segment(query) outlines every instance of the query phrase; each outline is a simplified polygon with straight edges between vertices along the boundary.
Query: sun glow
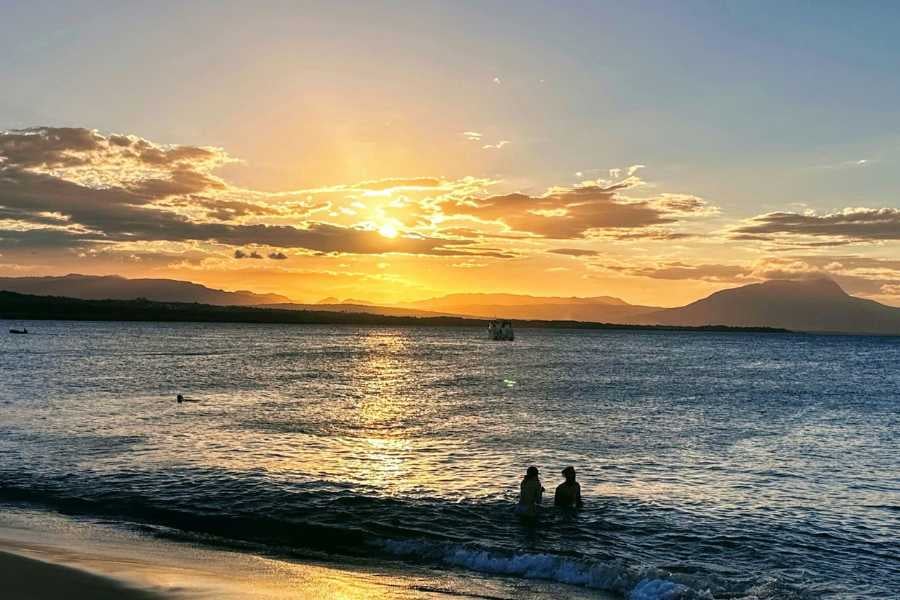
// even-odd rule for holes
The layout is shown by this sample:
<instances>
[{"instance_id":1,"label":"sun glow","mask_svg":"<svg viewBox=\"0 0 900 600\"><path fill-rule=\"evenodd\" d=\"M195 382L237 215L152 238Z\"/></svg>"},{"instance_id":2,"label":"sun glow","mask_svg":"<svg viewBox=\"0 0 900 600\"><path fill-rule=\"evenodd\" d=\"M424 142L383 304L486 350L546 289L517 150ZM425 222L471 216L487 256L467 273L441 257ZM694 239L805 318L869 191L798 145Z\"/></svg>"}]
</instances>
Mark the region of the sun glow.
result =
<instances>
[{"instance_id":1,"label":"sun glow","mask_svg":"<svg viewBox=\"0 0 900 600\"><path fill-rule=\"evenodd\" d=\"M387 238L396 238L398 234L396 227L389 223L386 223L378 229L379 234Z\"/></svg>"}]
</instances>

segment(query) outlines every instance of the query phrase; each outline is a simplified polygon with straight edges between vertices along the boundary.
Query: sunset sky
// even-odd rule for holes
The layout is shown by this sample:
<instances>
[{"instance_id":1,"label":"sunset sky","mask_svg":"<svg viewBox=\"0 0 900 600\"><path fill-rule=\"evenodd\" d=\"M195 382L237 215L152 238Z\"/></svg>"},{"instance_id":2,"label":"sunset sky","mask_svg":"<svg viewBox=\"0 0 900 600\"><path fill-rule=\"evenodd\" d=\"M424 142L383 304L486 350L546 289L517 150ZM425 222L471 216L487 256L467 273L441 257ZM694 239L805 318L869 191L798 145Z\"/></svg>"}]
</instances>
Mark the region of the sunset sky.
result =
<instances>
[{"instance_id":1,"label":"sunset sky","mask_svg":"<svg viewBox=\"0 0 900 600\"><path fill-rule=\"evenodd\" d=\"M216 287L281 293L303 302L333 297L398 303L455 292L509 292L542 295L615 295L633 303L674 306L717 290L767 279L830 274L850 293L900 306L900 3L638 2L627 3L431 2L191 2L34 2L0 10L0 276L79 273L186 279Z\"/></svg>"}]
</instances>

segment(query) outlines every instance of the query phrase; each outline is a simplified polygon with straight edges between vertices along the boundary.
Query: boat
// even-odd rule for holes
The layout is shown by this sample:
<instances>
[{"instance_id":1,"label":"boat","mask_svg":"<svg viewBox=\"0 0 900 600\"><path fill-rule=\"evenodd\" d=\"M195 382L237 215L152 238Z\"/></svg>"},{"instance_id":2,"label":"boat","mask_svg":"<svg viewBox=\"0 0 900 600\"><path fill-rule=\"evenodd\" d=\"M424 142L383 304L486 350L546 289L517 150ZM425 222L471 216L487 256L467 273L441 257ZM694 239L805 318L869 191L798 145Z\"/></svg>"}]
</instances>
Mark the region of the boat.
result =
<instances>
[{"instance_id":1,"label":"boat","mask_svg":"<svg viewBox=\"0 0 900 600\"><path fill-rule=\"evenodd\" d=\"M512 322L508 320L491 320L488 325L488 335L489 339L497 341L513 341L515 337L512 326Z\"/></svg>"},{"instance_id":2,"label":"boat","mask_svg":"<svg viewBox=\"0 0 900 600\"><path fill-rule=\"evenodd\" d=\"M27 334L28 330L26 328L20 329L16 329L12 328L8 330L10 334Z\"/></svg>"}]
</instances>

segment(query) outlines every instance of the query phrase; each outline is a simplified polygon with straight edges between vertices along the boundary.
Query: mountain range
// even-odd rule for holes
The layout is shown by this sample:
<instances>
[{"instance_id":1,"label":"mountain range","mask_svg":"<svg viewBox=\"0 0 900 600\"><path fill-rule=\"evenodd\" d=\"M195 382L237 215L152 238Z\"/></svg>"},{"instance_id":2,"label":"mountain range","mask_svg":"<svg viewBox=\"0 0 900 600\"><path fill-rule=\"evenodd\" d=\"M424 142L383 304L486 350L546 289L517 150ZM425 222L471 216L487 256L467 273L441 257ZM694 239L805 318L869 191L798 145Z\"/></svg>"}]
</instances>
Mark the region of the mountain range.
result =
<instances>
[{"instance_id":1,"label":"mountain range","mask_svg":"<svg viewBox=\"0 0 900 600\"><path fill-rule=\"evenodd\" d=\"M103 299L126 300L141 298L154 301L199 303L224 306L230 305L237 306L259 305L290 302L289 298L275 294L260 294L248 291L227 291L211 288L191 282L166 279L129 279L118 276L97 276L70 274L65 276L51 277L40 277L0 278L0 290L32 295L69 297L83 299Z\"/></svg>"},{"instance_id":2,"label":"mountain range","mask_svg":"<svg viewBox=\"0 0 900 600\"><path fill-rule=\"evenodd\" d=\"M299 304L282 295L212 289L195 283L164 279L127 279L115 276L68 275L63 277L0 278L0 290L37 295L93 299L125 300L139 298L167 302L192 302L225 306L259 306L282 309L358 313L404 317L428 317L455 316L533 320L557 320L625 324L689 326L720 325L735 327L770 327L804 331L900 335L900 309L849 295L831 279L775 280L720 291L682 307L672 308L632 305L619 298L607 296L587 297L544 297L510 294L453 294L437 298L390 306L379 306L359 300L341 301L331 296L315 304Z\"/></svg>"}]
</instances>

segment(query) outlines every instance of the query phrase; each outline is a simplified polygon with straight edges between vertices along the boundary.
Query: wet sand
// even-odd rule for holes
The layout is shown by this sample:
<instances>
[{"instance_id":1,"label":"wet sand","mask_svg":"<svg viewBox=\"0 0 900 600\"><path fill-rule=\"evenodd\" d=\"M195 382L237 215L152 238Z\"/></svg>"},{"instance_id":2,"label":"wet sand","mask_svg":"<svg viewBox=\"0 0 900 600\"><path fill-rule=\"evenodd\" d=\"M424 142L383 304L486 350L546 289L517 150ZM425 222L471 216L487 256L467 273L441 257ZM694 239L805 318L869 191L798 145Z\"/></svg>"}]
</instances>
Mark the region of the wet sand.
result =
<instances>
[{"instance_id":1,"label":"wet sand","mask_svg":"<svg viewBox=\"0 0 900 600\"><path fill-rule=\"evenodd\" d=\"M0 572L4 573L3 597L12 600L53 600L66 597L90 598L94 600L160 600L162 596L151 592L129 587L118 581L76 569L4 552L0 552Z\"/></svg>"},{"instance_id":2,"label":"wet sand","mask_svg":"<svg viewBox=\"0 0 900 600\"><path fill-rule=\"evenodd\" d=\"M336 565L314 561L298 562L159 538L99 523L88 523L52 513L29 510L4 510L0 514L0 573L4 573L3 600L38 600L64 598L143 600L211 600L364 599L385 600L469 598L550 600L562 593L569 598L609 598L587 590L545 582L488 577L446 571L399 569L382 565Z\"/></svg>"}]
</instances>

